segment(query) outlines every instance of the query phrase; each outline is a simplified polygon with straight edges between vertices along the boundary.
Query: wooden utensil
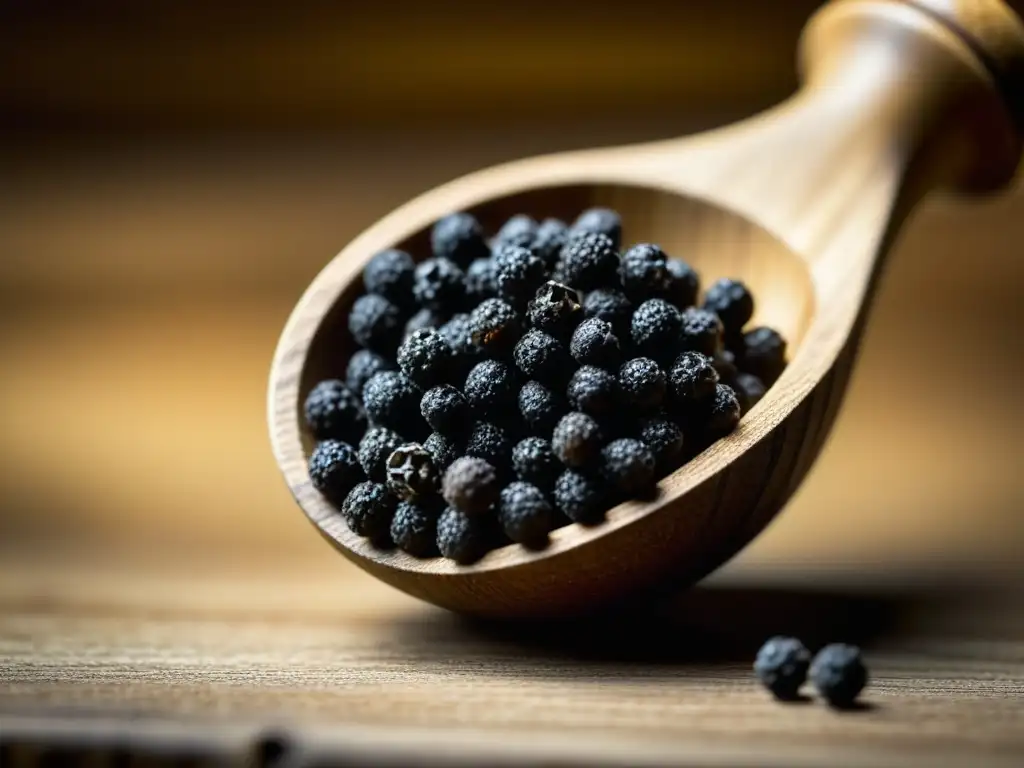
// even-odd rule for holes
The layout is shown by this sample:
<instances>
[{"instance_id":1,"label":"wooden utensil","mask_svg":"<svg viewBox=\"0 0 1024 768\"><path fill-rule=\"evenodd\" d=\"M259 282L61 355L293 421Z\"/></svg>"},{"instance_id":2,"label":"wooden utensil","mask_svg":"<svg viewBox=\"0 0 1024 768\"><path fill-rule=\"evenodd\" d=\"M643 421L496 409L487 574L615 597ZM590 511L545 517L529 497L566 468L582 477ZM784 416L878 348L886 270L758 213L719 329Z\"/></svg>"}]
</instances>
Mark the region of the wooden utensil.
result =
<instances>
[{"instance_id":1,"label":"wooden utensil","mask_svg":"<svg viewBox=\"0 0 1024 768\"><path fill-rule=\"evenodd\" d=\"M458 612L500 617L560 615L598 608L649 590L681 587L700 578L731 557L764 528L796 489L819 452L840 406L885 254L903 220L925 193L939 187L972 194L996 190L1010 182L1019 163L1024 122L1024 25L1001 0L838 0L821 9L806 26L799 46L803 86L791 99L768 112L729 127L688 138L538 157L479 171L427 193L389 214L355 239L320 273L301 299L284 329L271 370L268 409L274 453L294 497L320 532L353 562L398 589ZM706 282L721 276L739 277L753 289L759 304L754 322L775 326L790 340L791 360L784 374L734 432L661 481L656 500L621 503L596 527L568 526L555 531L547 548L536 552L514 544L492 552L477 564L462 567L445 558L416 559L397 551L381 551L350 531L337 512L310 485L306 464L312 443L302 430L301 405L310 387L322 378L341 375L353 345L346 327L346 312L361 291L361 268L372 255L389 246L425 255L430 224L451 210L472 210L491 231L514 212L570 219L590 205L606 205L622 212L627 240L655 242L694 265Z\"/></svg>"}]
</instances>

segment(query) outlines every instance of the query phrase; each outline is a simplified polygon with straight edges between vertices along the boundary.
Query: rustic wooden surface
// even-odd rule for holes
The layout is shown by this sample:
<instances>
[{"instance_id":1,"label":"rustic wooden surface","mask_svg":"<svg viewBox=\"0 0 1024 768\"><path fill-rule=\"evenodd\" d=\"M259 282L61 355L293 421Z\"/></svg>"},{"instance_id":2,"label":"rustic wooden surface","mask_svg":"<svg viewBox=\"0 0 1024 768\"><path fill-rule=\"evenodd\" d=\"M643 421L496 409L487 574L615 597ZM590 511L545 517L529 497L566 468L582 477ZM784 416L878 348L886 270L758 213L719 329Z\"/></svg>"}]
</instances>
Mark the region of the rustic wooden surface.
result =
<instances>
[{"instance_id":1,"label":"rustic wooden surface","mask_svg":"<svg viewBox=\"0 0 1024 768\"><path fill-rule=\"evenodd\" d=\"M478 763L485 757L507 764L877 765L1019 765L1024 753L1024 624L1017 609L1021 591L988 588L962 574L928 582L901 578L867 589L814 574L758 571L723 577L646 618L521 626L472 623L410 599L349 569L341 573L297 567L232 574L213 562L187 569L138 557L41 562L34 558L8 559L0 595L0 738L13 765L31 765L49 749L92 743L98 748L146 753L161 749L230 762L241 759L268 733L285 740L294 753L363 761L440 757L442 762ZM872 679L861 711L834 713L816 701L787 705L775 703L758 687L750 671L752 655L767 633L793 631L815 644L839 638L864 642Z\"/></svg>"}]
</instances>

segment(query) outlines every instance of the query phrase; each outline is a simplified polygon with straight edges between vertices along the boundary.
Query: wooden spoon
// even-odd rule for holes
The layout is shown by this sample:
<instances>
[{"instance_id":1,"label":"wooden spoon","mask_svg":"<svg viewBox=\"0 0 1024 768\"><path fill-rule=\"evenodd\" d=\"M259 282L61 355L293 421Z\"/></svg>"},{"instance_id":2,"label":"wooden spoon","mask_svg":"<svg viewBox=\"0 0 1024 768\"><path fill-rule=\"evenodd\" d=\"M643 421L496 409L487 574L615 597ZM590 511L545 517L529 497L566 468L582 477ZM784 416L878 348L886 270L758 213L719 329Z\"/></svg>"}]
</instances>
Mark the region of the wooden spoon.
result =
<instances>
[{"instance_id":1,"label":"wooden spoon","mask_svg":"<svg viewBox=\"0 0 1024 768\"><path fill-rule=\"evenodd\" d=\"M459 612L499 617L559 615L589 610L653 589L690 584L726 561L762 530L797 488L819 452L840 406L885 253L909 210L929 190L940 187L974 193L994 190L1010 182L1019 161L1024 123L1024 26L1000 0L838 0L821 9L805 28L799 50L804 86L784 104L734 126L684 139L544 156L479 171L424 194L379 221L351 242L316 278L292 313L277 349L270 377L269 420L273 449L290 489L310 520L348 558L383 581L420 598ZM621 503L596 527L572 525L556 530L543 551L509 545L468 566L378 549L350 531L336 510L311 487L306 467L312 443L302 430L301 407L307 391L322 378L341 376L352 347L345 316L361 289L361 268L374 253L396 245L418 256L428 253L429 226L451 210L472 210L491 231L514 212L570 219L591 204L619 209L629 242L654 241L698 268L706 284L720 276L739 277L753 289L759 305L754 321L778 328L790 341L791 361L782 377L734 431L662 481L655 501Z\"/></svg>"}]
</instances>

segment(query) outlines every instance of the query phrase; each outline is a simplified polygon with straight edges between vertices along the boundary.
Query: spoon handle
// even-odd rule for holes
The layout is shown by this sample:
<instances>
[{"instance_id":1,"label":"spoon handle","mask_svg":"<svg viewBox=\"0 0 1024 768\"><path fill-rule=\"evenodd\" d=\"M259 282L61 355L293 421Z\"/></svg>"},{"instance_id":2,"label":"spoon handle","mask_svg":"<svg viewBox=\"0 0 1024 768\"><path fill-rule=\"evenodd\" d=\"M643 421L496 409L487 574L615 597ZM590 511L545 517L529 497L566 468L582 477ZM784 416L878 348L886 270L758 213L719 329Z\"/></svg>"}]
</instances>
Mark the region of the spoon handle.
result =
<instances>
[{"instance_id":1,"label":"spoon handle","mask_svg":"<svg viewBox=\"0 0 1024 768\"><path fill-rule=\"evenodd\" d=\"M908 0L914 5L941 20L961 36L985 64L1005 100L1018 132L1024 131L1024 46L1024 26L1009 5L999 0Z\"/></svg>"},{"instance_id":2,"label":"spoon handle","mask_svg":"<svg viewBox=\"0 0 1024 768\"><path fill-rule=\"evenodd\" d=\"M967 190L996 190L1013 177L1020 159L1024 124L1024 24L1002 0L838 0L822 8L806 26L801 40L800 61L805 93L810 100L840 98L860 113L846 130L860 135L861 140L894 152L905 164L925 173L931 185L948 185Z\"/></svg>"},{"instance_id":3,"label":"spoon handle","mask_svg":"<svg viewBox=\"0 0 1024 768\"><path fill-rule=\"evenodd\" d=\"M799 55L803 86L792 98L773 109L729 127L698 136L646 145L641 163L648 178L721 204L761 224L810 262L859 261L867 268L910 209L931 189L945 187L964 192L988 192L1005 186L1013 177L1020 160L1024 130L1024 24L1002 0L833 0L814 15L802 32Z\"/></svg>"}]
</instances>

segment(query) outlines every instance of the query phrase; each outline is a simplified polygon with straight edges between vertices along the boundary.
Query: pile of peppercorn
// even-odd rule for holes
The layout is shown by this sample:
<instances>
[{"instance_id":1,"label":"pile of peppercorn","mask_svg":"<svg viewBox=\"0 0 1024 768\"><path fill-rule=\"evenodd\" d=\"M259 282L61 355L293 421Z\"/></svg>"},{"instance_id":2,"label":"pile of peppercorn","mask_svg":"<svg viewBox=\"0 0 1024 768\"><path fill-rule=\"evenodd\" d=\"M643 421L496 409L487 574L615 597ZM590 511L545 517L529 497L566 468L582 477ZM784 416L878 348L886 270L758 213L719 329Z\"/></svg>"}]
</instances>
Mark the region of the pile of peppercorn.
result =
<instances>
[{"instance_id":1,"label":"pile of peppercorn","mask_svg":"<svg viewBox=\"0 0 1024 768\"><path fill-rule=\"evenodd\" d=\"M305 421L318 443L308 463L312 485L338 508L352 530L381 547L397 547L417 557L445 556L466 564L509 542L541 548L552 529L574 522L594 525L615 503L649 493L657 481L714 440L729 433L783 371L786 341L770 327L745 328L754 312L754 297L739 280L722 279L708 287L699 306L699 279L695 271L654 244L637 244L620 254L622 222L615 211L596 208L584 212L571 226L551 218L539 223L524 214L510 218L490 241L473 215L457 212L437 221L431 233L432 256L417 264L407 252L391 249L375 255L362 272L366 292L354 302L347 324L359 348L348 361L345 377L317 383L305 401Z\"/></svg>"}]
</instances>

